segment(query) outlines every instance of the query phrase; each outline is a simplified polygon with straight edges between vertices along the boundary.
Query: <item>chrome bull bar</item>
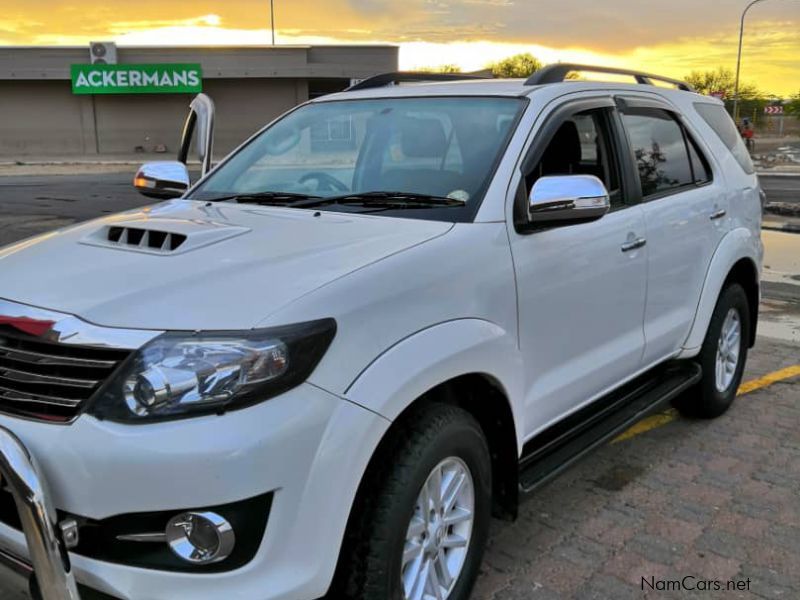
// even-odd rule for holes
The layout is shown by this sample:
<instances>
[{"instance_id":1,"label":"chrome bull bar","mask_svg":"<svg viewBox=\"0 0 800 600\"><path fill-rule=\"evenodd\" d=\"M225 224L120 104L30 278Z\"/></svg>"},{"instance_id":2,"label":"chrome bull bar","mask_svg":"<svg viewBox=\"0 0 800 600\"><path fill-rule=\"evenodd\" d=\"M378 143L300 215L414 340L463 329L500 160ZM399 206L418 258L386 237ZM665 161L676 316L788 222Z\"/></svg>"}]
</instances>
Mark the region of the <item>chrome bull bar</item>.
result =
<instances>
[{"instance_id":1,"label":"chrome bull bar","mask_svg":"<svg viewBox=\"0 0 800 600\"><path fill-rule=\"evenodd\" d=\"M0 426L0 477L12 494L18 511L39 590L42 600L80 600L65 543L62 537L55 509L45 480L41 475L34 458L20 440L9 430Z\"/></svg>"}]
</instances>

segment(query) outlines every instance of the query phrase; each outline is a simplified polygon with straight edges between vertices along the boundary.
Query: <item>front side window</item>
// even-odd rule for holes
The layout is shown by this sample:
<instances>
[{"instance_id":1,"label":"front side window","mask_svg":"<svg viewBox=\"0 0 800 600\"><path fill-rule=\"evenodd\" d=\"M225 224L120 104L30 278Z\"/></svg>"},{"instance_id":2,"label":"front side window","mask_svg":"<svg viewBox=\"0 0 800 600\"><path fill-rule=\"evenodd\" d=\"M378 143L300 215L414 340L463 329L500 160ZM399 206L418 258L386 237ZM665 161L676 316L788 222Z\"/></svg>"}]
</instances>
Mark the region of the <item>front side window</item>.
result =
<instances>
[{"instance_id":1,"label":"front side window","mask_svg":"<svg viewBox=\"0 0 800 600\"><path fill-rule=\"evenodd\" d=\"M681 125L666 111L655 109L634 109L621 115L626 129L638 171L643 198L663 194L694 183L691 163Z\"/></svg>"},{"instance_id":2,"label":"front side window","mask_svg":"<svg viewBox=\"0 0 800 600\"><path fill-rule=\"evenodd\" d=\"M612 208L624 206L617 165L612 148L606 109L596 109L574 114L563 121L549 141L538 163L526 177L526 184L529 193L538 177L558 175L594 175L602 181L609 192Z\"/></svg>"},{"instance_id":3,"label":"front side window","mask_svg":"<svg viewBox=\"0 0 800 600\"><path fill-rule=\"evenodd\" d=\"M464 211L473 213L487 187L525 103L523 99L498 97L432 97L428 98L391 98L335 101L308 104L295 110L253 139L249 144L220 166L190 196L195 199L214 200L241 194L272 192L322 199L381 192L398 192L458 200L457 204L430 211L404 211L403 216L449 220ZM362 211L365 206L335 203L319 204L319 210ZM395 214L383 199L379 214Z\"/></svg>"}]
</instances>

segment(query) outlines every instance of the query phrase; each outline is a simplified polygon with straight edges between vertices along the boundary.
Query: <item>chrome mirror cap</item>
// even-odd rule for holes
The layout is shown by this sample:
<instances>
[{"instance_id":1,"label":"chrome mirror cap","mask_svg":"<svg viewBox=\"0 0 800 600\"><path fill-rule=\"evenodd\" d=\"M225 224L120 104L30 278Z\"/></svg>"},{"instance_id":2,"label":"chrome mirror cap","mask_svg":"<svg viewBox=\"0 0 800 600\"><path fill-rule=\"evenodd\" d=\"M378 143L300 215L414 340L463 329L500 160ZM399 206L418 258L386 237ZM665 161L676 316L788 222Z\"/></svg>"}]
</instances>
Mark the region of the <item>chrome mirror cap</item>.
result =
<instances>
[{"instance_id":1,"label":"chrome mirror cap","mask_svg":"<svg viewBox=\"0 0 800 600\"><path fill-rule=\"evenodd\" d=\"M181 196L188 190L190 183L189 173L185 165L177 161L160 161L147 163L140 167L135 176L133 183L135 188L142 194L149 197L163 199L173 198Z\"/></svg>"},{"instance_id":2,"label":"chrome mirror cap","mask_svg":"<svg viewBox=\"0 0 800 600\"><path fill-rule=\"evenodd\" d=\"M536 181L530 194L528 212L531 224L550 225L571 224L599 219L610 210L610 200L609 193L600 179L592 175L560 175L541 177Z\"/></svg>"}]
</instances>

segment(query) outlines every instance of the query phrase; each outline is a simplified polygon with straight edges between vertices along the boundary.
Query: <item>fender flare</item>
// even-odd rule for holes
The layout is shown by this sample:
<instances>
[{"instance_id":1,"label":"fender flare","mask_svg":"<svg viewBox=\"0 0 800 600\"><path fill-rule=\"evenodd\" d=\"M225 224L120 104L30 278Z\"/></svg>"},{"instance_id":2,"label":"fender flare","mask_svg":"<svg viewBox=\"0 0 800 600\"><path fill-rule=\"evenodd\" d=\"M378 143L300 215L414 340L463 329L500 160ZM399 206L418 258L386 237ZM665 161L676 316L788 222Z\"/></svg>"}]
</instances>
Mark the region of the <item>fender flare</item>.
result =
<instances>
[{"instance_id":1,"label":"fender flare","mask_svg":"<svg viewBox=\"0 0 800 600\"><path fill-rule=\"evenodd\" d=\"M703 287L695 314L695 319L678 358L689 358L695 356L699 351L704 340L715 307L720 293L725 282L735 264L744 258L751 261L756 272L760 275L761 257L761 246L760 239L751 230L741 227L728 232L718 245L708 269Z\"/></svg>"},{"instance_id":2,"label":"fender flare","mask_svg":"<svg viewBox=\"0 0 800 600\"><path fill-rule=\"evenodd\" d=\"M524 437L524 415L521 403L513 401L523 397L525 375L522 356L517 346L516 337L495 323L480 319L468 318L443 322L419 331L400 341L385 351L361 372L344 393L346 399L393 421L418 398L438 385L460 376L472 374L487 375L499 385L508 400L517 436L517 452L521 452L521 441Z\"/></svg>"}]
</instances>

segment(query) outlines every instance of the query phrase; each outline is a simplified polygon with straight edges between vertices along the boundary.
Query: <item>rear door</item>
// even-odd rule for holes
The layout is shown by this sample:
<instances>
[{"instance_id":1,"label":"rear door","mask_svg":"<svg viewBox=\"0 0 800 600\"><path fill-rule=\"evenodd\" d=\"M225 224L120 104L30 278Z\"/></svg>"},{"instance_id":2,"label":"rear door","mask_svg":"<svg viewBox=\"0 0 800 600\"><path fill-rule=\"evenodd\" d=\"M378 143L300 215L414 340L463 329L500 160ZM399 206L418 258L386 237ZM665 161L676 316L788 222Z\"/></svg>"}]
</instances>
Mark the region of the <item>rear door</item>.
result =
<instances>
[{"instance_id":1,"label":"rear door","mask_svg":"<svg viewBox=\"0 0 800 600\"><path fill-rule=\"evenodd\" d=\"M630 148L630 159L634 166L635 190L641 200L645 221L648 262L647 293L644 322L645 348L643 364L652 364L670 356L680 349L692 325L707 270L717 245L727 229L726 194L720 178L715 179L705 154L680 117L670 106L647 99L624 98L620 105L621 120Z\"/></svg>"}]
</instances>

